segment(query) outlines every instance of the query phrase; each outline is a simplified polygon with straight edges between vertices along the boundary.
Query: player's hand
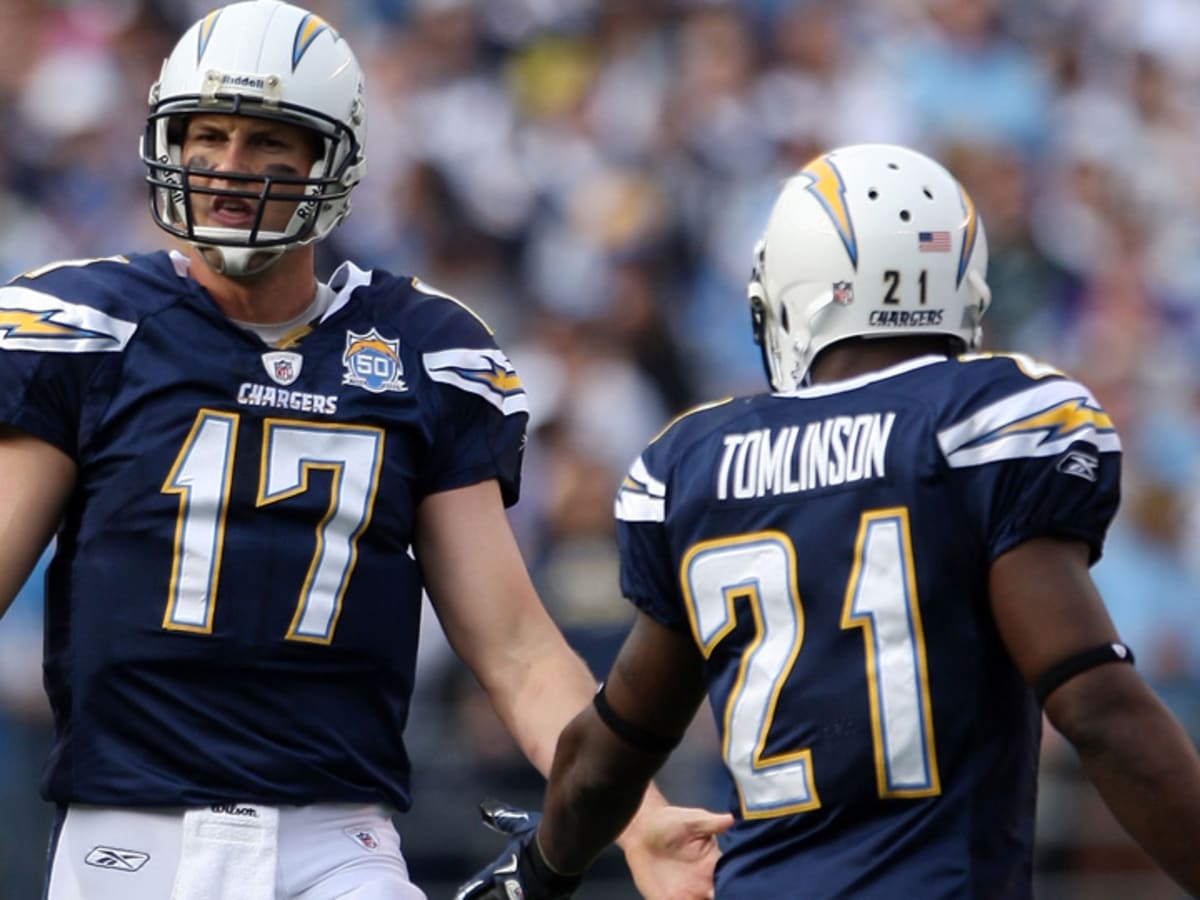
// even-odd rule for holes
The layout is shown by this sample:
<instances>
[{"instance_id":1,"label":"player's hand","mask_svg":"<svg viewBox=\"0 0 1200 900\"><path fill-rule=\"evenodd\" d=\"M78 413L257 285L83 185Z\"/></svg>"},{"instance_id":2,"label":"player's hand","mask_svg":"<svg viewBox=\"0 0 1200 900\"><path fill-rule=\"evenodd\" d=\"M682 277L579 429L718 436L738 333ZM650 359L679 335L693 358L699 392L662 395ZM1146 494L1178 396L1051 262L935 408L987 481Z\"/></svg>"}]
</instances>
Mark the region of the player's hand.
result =
<instances>
[{"instance_id":1,"label":"player's hand","mask_svg":"<svg viewBox=\"0 0 1200 900\"><path fill-rule=\"evenodd\" d=\"M516 808L495 800L485 800L480 806L481 818L490 828L512 838L499 857L462 885L455 894L455 900L563 900L570 897L581 880L581 875L567 876L553 871L542 856L536 841L536 832L541 813Z\"/></svg>"},{"instance_id":2,"label":"player's hand","mask_svg":"<svg viewBox=\"0 0 1200 900\"><path fill-rule=\"evenodd\" d=\"M715 813L702 809L667 805L654 810L644 810L633 827L622 836L621 845L636 886L646 900L708 900L714 896L713 872L720 853L716 838L732 826L735 817L728 813Z\"/></svg>"}]
</instances>

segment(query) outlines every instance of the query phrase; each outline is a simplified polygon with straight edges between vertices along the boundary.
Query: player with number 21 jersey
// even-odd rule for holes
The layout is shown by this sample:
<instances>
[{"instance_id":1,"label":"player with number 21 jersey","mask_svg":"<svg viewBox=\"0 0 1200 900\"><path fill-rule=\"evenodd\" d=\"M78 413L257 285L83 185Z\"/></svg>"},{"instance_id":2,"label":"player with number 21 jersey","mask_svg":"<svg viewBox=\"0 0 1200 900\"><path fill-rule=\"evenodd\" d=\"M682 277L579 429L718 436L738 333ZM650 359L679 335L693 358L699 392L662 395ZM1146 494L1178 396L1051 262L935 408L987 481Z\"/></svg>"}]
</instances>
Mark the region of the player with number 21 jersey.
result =
<instances>
[{"instance_id":1,"label":"player with number 21 jersey","mask_svg":"<svg viewBox=\"0 0 1200 900\"><path fill-rule=\"evenodd\" d=\"M1096 557L1118 501L1120 443L1112 422L1084 386L1023 356L924 356L859 378L718 403L678 418L637 460L619 491L616 504L624 593L651 618L691 634L705 658L705 675L738 817L717 873L721 897L879 897L966 896L985 885L989 896L1026 896L1042 711L1002 647L989 610L986 577L991 561L1028 538L1052 534L1086 541Z\"/></svg>"}]
</instances>

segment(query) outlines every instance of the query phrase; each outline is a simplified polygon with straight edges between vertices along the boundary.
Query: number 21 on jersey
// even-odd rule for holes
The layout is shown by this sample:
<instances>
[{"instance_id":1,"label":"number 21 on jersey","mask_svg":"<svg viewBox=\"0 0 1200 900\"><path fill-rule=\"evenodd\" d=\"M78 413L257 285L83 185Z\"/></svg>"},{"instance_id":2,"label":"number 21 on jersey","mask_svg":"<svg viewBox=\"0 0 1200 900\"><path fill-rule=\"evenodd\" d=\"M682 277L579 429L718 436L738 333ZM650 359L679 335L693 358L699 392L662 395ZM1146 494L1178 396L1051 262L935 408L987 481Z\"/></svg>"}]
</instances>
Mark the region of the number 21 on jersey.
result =
<instances>
[{"instance_id":1,"label":"number 21 on jersey","mask_svg":"<svg viewBox=\"0 0 1200 900\"><path fill-rule=\"evenodd\" d=\"M811 748L797 748L767 756L765 750L779 698L804 642L805 617L797 586L795 549L790 537L779 531L765 531L700 542L685 553L680 569L683 592L694 635L707 659L736 626L739 616L751 615L755 636L745 648L724 710L722 755L738 791L745 819L776 817L819 808ZM841 629L861 629L878 794L883 798L919 798L940 794L923 631L912 562L912 549L907 510L899 507L864 512L860 519L853 567L846 587L840 622Z\"/></svg>"}]
</instances>

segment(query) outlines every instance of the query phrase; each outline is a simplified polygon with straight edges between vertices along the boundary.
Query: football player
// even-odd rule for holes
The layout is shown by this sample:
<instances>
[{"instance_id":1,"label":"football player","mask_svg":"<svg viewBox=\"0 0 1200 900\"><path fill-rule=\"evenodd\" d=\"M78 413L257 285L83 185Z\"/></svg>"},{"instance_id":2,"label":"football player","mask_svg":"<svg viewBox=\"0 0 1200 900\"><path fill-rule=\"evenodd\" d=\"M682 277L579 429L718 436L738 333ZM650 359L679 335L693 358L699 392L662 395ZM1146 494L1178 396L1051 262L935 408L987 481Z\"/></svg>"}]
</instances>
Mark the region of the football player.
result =
<instances>
[{"instance_id":1,"label":"football player","mask_svg":"<svg viewBox=\"0 0 1200 900\"><path fill-rule=\"evenodd\" d=\"M760 344L771 392L700 407L672 423L635 462L615 499L624 591L639 610L631 631L595 701L566 727L555 757L541 819L484 812L515 839L504 855L460 891L460 898L502 898L511 883L530 897L561 895L637 808L641 792L678 740L706 694L716 717L735 821L716 871L717 898L1031 898L1036 776L1043 715L1077 748L1086 772L1118 820L1158 863L1192 893L1200 896L1200 760L1184 731L1138 675L1089 575L1117 507L1121 445L1114 424L1087 388L1056 369L1020 355L979 353L982 317L990 302L985 231L968 194L939 163L902 146L862 145L838 149L814 159L782 187L759 245L749 289L754 339Z\"/></svg>"},{"instance_id":2,"label":"football player","mask_svg":"<svg viewBox=\"0 0 1200 900\"><path fill-rule=\"evenodd\" d=\"M169 55L153 88L142 147L153 219L185 249L45 265L0 288L0 608L6 608L54 531L59 538L47 580L45 680L55 719L54 742L41 788L59 810L48 875L48 900L246 900L423 897L409 878L391 814L410 807L409 764L402 739L412 691L422 591L427 590L446 633L531 761L546 772L559 730L594 691L594 682L549 619L530 585L504 511L517 497L527 412L522 384L487 327L466 308L418 280L343 264L327 284L314 276L314 246L348 214L350 193L363 176L366 110L362 72L347 42L323 19L277 0L258 0L218 8L191 27ZM729 817L670 807L652 790L644 814L624 841L636 882L647 896L708 896L717 849L712 835Z\"/></svg>"}]
</instances>

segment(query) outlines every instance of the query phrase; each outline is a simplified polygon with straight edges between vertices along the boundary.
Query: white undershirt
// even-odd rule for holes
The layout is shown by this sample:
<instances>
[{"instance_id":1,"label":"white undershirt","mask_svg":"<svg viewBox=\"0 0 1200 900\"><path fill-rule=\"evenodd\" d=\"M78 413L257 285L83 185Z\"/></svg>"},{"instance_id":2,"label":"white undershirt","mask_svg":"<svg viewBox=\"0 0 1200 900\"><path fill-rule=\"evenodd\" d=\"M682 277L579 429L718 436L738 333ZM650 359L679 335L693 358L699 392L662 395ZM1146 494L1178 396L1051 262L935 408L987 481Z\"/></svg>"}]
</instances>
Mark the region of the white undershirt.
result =
<instances>
[{"instance_id":1,"label":"white undershirt","mask_svg":"<svg viewBox=\"0 0 1200 900\"><path fill-rule=\"evenodd\" d=\"M276 324L260 324L231 319L234 323L259 336L265 343L273 345L291 331L304 324L315 321L328 312L339 293L329 285L317 280L314 299L307 308L291 320ZM364 273L347 263L343 263L333 275L333 281L338 282L339 290L344 289L349 279L353 279L356 285L369 282L369 273ZM182 278L188 278L191 261L189 257L177 250L169 250L169 255L176 274ZM349 297L349 292L345 292L345 297Z\"/></svg>"},{"instance_id":2,"label":"white undershirt","mask_svg":"<svg viewBox=\"0 0 1200 900\"><path fill-rule=\"evenodd\" d=\"M283 323L263 324L230 319L236 324L257 335L266 343L272 345L300 326L318 319L328 310L336 294L327 284L318 281L314 298L311 304L297 316Z\"/></svg>"}]
</instances>

